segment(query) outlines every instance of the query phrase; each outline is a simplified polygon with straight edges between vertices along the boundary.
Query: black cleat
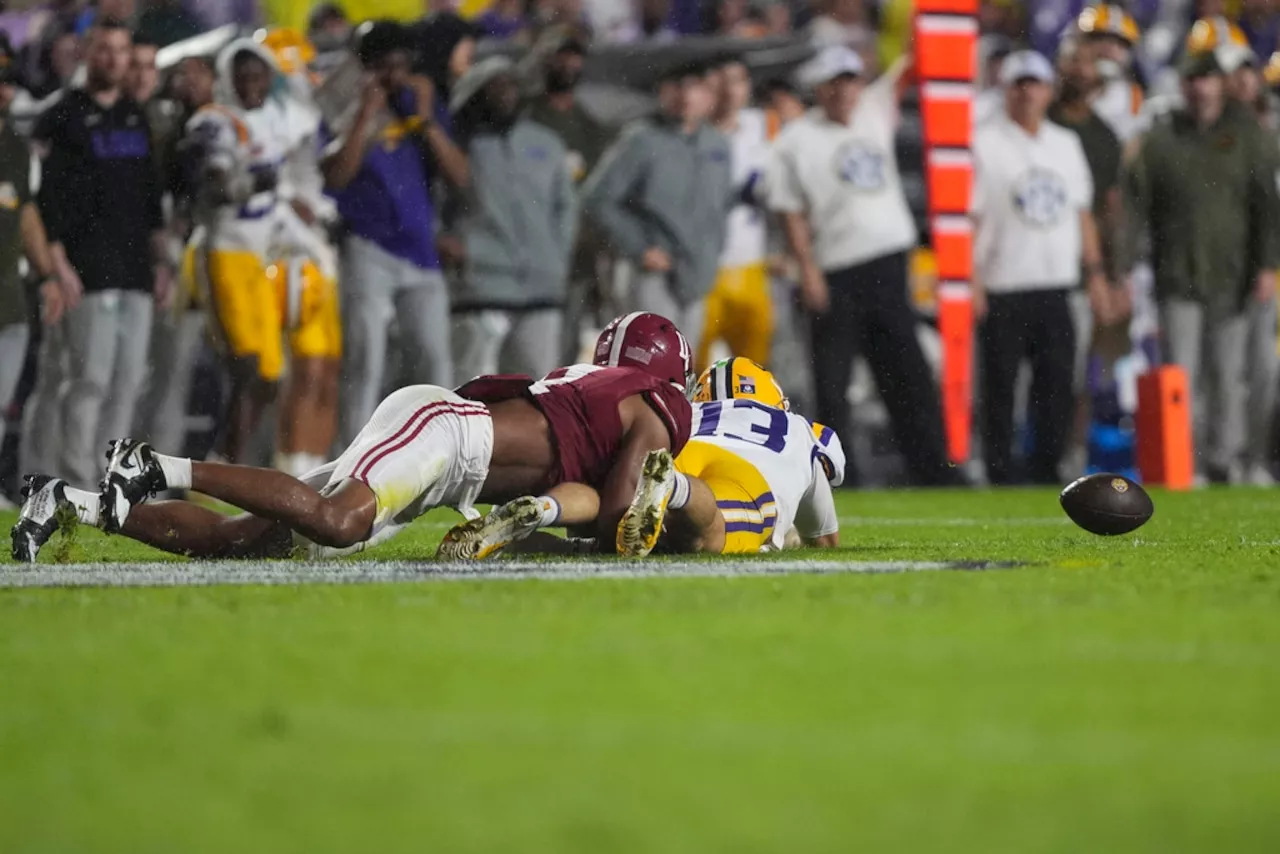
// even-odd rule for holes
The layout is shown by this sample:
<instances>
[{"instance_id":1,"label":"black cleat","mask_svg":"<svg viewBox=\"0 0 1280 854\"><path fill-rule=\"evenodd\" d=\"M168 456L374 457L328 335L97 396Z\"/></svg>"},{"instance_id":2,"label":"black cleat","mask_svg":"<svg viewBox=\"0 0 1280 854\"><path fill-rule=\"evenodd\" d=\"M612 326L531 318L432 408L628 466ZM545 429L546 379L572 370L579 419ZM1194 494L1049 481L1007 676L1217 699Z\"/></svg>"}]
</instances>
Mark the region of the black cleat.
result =
<instances>
[{"instance_id":1,"label":"black cleat","mask_svg":"<svg viewBox=\"0 0 1280 854\"><path fill-rule=\"evenodd\" d=\"M59 528L61 514L77 512L65 494L66 481L46 475L27 475L22 490L23 503L20 518L11 531L11 554L15 561L34 564L41 549Z\"/></svg>"},{"instance_id":2,"label":"black cleat","mask_svg":"<svg viewBox=\"0 0 1280 854\"><path fill-rule=\"evenodd\" d=\"M150 445L144 442L128 439L111 441L107 455L108 463L106 473L100 485L101 515L101 525L108 533L119 533L132 508L168 488L162 469Z\"/></svg>"}]
</instances>

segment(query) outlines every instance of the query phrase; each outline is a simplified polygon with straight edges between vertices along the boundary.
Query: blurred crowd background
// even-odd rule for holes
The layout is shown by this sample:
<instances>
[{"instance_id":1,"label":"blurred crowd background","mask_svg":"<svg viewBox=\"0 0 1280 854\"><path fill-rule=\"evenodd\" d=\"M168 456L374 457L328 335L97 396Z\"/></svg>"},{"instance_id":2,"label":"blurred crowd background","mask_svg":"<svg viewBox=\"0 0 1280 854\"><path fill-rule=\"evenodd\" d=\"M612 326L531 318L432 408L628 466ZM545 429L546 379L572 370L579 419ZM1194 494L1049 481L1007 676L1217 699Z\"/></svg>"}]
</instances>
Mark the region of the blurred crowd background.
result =
<instances>
[{"instance_id":1,"label":"blurred crowd background","mask_svg":"<svg viewBox=\"0 0 1280 854\"><path fill-rule=\"evenodd\" d=\"M14 497L19 472L41 471L95 484L109 436L149 438L161 451L308 471L352 438L389 388L419 381L453 386L481 373L541 373L577 359L612 315L639 308L671 315L696 345L698 362L743 354L773 369L798 410L840 432L858 485L1054 482L1091 469L1132 471L1137 377L1163 361L1183 365L1193 386L1197 474L1203 481L1271 485L1277 459L1275 267L1280 266L1280 114L1271 88L1280 82L1280 4L1274 0L1138 0L1110 5L1071 0L983 0L978 19L979 80L972 90L974 192L975 458L957 468L946 461L937 388L940 356L918 90L912 74L912 0L465 0L459 4L397 0L313 4L290 0L60 0L0 3L0 398L5 415L0 494Z\"/></svg>"}]
</instances>

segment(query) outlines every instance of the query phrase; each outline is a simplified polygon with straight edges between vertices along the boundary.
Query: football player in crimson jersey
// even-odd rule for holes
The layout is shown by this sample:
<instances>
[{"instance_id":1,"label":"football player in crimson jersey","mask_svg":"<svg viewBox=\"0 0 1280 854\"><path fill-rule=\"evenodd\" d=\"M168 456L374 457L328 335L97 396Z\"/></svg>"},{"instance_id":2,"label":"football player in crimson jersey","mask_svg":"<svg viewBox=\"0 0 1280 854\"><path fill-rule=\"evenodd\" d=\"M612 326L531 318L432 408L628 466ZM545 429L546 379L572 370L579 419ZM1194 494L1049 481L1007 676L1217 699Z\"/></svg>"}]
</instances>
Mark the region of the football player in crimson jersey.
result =
<instances>
[{"instance_id":1,"label":"football player in crimson jersey","mask_svg":"<svg viewBox=\"0 0 1280 854\"><path fill-rule=\"evenodd\" d=\"M843 480L846 457L833 431L794 413L772 374L747 358L736 357L715 363L702 374L695 387L692 437L680 455L661 448L649 454L632 503L608 544L624 556L644 557L661 543L664 552L742 554L785 548L791 540L817 547L838 547L838 519L831 489ZM474 554L453 547L447 536L439 555L451 558L481 558L510 547L522 552L575 553L589 550L584 542L543 536L521 543L535 533L537 514L521 512L526 497L494 510L484 521L467 523L485 531ZM581 484L563 483L542 499L558 501L562 522L593 520L598 503L593 491Z\"/></svg>"},{"instance_id":2,"label":"football player in crimson jersey","mask_svg":"<svg viewBox=\"0 0 1280 854\"><path fill-rule=\"evenodd\" d=\"M165 550L194 557L279 557L301 545L315 558L350 554L383 542L433 507L450 506L471 517L477 502L502 504L518 496L543 494L564 481L582 482L600 493L598 529L609 542L636 490L645 457L653 450L679 451L687 441L692 417L686 391L692 379L690 345L670 321L652 314L634 313L615 320L600 337L595 364L558 369L537 382L527 377L481 377L454 391L432 386L411 386L396 391L379 405L369 423L338 459L299 479L274 470L169 457L131 439L113 442L101 492L83 491L48 476L29 476L23 513L13 531L13 558L32 562L56 529L59 513L72 512L83 521ZM231 518L186 501L148 502L149 497L165 489L192 489L244 509L245 513ZM543 525L560 522L554 505L547 507Z\"/></svg>"}]
</instances>

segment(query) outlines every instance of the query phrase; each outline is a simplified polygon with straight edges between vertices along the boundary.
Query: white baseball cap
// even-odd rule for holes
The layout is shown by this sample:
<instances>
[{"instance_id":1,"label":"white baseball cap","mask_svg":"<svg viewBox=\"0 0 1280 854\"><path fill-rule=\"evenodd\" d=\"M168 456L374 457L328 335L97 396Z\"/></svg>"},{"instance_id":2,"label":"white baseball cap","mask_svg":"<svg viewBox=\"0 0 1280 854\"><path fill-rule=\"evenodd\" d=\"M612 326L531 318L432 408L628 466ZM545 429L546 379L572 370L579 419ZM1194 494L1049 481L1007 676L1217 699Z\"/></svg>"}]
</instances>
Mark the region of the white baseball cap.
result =
<instances>
[{"instance_id":1,"label":"white baseball cap","mask_svg":"<svg viewBox=\"0 0 1280 854\"><path fill-rule=\"evenodd\" d=\"M1003 60L1000 71L1000 83L1005 86L1013 85L1025 79L1031 79L1051 85L1055 80L1055 74L1051 62L1040 53L1030 50L1021 50L1010 54Z\"/></svg>"},{"instance_id":2,"label":"white baseball cap","mask_svg":"<svg viewBox=\"0 0 1280 854\"><path fill-rule=\"evenodd\" d=\"M802 86L811 88L845 75L857 77L862 75L865 69L864 64L858 53L843 45L825 47L813 58L801 66L796 75L797 81Z\"/></svg>"}]
</instances>

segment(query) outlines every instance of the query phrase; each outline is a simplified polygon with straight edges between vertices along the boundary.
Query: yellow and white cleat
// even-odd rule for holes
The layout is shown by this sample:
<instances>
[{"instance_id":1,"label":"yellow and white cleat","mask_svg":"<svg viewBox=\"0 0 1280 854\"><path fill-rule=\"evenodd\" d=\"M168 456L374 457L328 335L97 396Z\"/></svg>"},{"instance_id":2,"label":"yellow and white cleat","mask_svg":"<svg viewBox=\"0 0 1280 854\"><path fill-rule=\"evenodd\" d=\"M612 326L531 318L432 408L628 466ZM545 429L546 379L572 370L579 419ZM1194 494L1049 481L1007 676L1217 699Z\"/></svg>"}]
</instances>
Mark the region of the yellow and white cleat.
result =
<instances>
[{"instance_id":1,"label":"yellow and white cleat","mask_svg":"<svg viewBox=\"0 0 1280 854\"><path fill-rule=\"evenodd\" d=\"M446 534L436 553L437 559L454 561L481 560L495 556L512 543L525 539L540 528L544 510L542 502L536 496L525 496L511 501L493 510L486 516L465 521L457 525Z\"/></svg>"},{"instance_id":2,"label":"yellow and white cleat","mask_svg":"<svg viewBox=\"0 0 1280 854\"><path fill-rule=\"evenodd\" d=\"M643 464L642 475L637 485L635 496L620 522L616 533L616 550L619 555L631 557L646 557L654 549L662 532L665 515L675 484L675 470L673 457L668 450L656 450L648 453Z\"/></svg>"}]
</instances>

